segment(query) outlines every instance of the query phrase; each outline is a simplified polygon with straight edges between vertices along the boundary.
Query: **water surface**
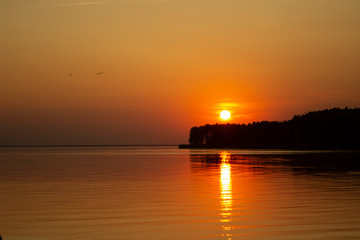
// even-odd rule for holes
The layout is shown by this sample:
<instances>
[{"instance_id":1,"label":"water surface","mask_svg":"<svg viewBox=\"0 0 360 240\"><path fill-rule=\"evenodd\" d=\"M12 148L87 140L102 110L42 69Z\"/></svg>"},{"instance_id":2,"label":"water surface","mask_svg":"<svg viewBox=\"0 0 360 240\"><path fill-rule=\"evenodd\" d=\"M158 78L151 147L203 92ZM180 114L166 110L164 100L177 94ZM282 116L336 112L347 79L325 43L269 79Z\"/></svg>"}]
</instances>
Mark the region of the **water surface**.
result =
<instances>
[{"instance_id":1,"label":"water surface","mask_svg":"<svg viewBox=\"0 0 360 240\"><path fill-rule=\"evenodd\" d=\"M189 150L172 147L118 147L90 148L0 148L0 233L4 240L87 239L101 240L110 239L289 239L358 239L360 235L360 174L359 153L333 152L245 150Z\"/></svg>"}]
</instances>

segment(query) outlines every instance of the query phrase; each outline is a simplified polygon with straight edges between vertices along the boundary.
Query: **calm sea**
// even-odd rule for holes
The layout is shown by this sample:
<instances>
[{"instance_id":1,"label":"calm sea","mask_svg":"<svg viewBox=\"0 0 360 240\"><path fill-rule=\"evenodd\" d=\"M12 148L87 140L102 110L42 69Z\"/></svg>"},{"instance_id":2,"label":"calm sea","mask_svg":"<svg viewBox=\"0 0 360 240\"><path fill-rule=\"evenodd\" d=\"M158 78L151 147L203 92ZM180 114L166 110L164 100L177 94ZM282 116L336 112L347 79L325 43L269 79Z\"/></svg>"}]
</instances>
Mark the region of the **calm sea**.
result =
<instances>
[{"instance_id":1,"label":"calm sea","mask_svg":"<svg viewBox=\"0 0 360 240\"><path fill-rule=\"evenodd\" d=\"M181 239L272 239L276 240L307 239L360 239L360 158L358 153L340 152L326 152L246 150L189 150L172 147L114 147L92 148L80 147L62 148L0 148L0 234L4 240L53 240L74 239L78 240Z\"/></svg>"}]
</instances>

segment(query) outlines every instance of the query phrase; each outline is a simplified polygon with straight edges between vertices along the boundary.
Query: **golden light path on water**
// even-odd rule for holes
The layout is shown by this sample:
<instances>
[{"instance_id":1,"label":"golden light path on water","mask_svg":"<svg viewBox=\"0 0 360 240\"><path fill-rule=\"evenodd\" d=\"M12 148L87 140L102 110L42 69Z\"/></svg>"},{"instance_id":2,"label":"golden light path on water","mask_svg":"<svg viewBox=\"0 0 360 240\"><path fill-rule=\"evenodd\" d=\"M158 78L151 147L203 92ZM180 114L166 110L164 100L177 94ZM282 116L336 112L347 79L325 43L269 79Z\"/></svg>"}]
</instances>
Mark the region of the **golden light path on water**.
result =
<instances>
[{"instance_id":1,"label":"golden light path on water","mask_svg":"<svg viewBox=\"0 0 360 240\"><path fill-rule=\"evenodd\" d=\"M228 232L231 230L231 226L230 222L231 222L232 200L232 196L231 173L231 166L229 162L230 160L230 153L224 152L219 156L221 157L220 174L220 180L221 192L220 196L221 208L221 215L222 217L220 221L224 223L222 227L225 232L223 236L228 238L228 240L232 240L231 239L232 234Z\"/></svg>"}]
</instances>

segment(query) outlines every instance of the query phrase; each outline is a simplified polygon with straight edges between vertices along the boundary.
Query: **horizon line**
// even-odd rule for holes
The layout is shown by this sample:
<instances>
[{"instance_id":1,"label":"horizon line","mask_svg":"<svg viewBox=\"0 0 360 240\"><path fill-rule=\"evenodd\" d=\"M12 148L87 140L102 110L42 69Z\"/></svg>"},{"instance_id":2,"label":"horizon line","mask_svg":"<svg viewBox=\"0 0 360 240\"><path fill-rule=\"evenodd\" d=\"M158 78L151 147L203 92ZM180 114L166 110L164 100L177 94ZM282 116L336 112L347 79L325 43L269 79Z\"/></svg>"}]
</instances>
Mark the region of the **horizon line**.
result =
<instances>
[{"instance_id":1,"label":"horizon line","mask_svg":"<svg viewBox=\"0 0 360 240\"><path fill-rule=\"evenodd\" d=\"M25 147L133 147L160 146L177 146L180 144L119 144L121 145L115 144L116 145L102 144L90 145L84 144L64 145L60 145L62 144L58 145L0 145L0 148Z\"/></svg>"}]
</instances>

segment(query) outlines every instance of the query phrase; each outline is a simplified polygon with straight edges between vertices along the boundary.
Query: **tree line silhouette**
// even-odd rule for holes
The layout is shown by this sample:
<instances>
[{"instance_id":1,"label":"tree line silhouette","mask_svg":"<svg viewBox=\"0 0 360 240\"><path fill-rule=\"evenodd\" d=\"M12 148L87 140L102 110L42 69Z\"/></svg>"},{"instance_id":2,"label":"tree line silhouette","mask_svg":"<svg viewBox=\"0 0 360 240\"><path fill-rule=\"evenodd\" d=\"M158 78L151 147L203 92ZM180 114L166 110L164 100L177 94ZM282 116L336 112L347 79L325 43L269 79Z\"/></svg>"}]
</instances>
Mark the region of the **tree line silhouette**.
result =
<instances>
[{"instance_id":1,"label":"tree line silhouette","mask_svg":"<svg viewBox=\"0 0 360 240\"><path fill-rule=\"evenodd\" d=\"M300 149L360 149L360 108L350 108L343 108L345 109L337 108L309 112L303 115L295 115L291 120L279 122L277 121L269 121L255 122L247 124L221 124L198 126L192 127L190 131L189 145L180 145L181 148L277 148Z\"/></svg>"}]
</instances>

